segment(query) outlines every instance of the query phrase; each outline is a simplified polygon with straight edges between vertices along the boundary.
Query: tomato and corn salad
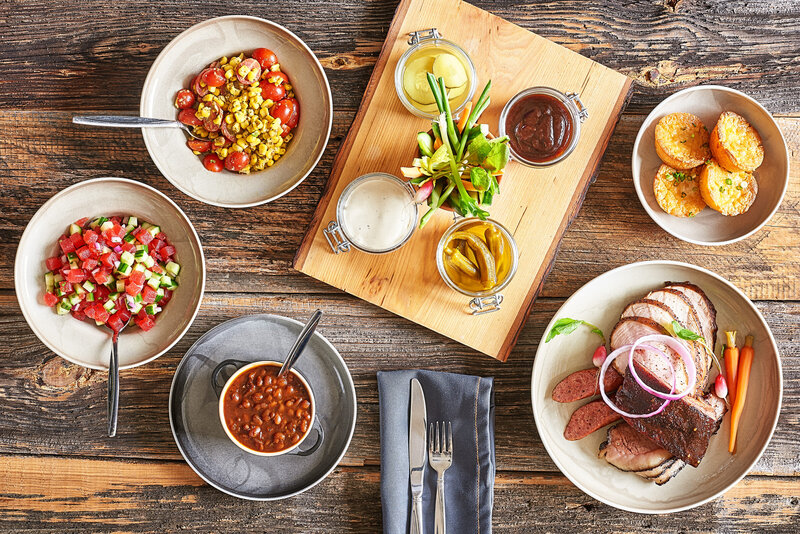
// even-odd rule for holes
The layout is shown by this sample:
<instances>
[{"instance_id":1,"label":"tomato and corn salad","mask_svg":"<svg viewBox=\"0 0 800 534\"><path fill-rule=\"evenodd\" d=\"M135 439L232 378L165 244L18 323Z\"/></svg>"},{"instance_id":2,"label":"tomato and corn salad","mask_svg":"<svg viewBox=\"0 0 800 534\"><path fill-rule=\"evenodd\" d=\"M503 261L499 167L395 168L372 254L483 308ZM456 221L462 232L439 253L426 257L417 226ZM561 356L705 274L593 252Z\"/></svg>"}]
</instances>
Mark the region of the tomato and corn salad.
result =
<instances>
[{"instance_id":1,"label":"tomato and corn salad","mask_svg":"<svg viewBox=\"0 0 800 534\"><path fill-rule=\"evenodd\" d=\"M299 122L299 105L287 75L283 72L275 54L266 48L258 48L249 57L243 53L230 58L223 57L212 63L195 77L188 88L179 90L174 101L179 111L177 118L205 140L189 140L186 145L197 155L203 155L203 163L206 169L213 172L220 172L224 168L230 171L245 174L271 167L284 153L293 136L292 131Z\"/></svg>"},{"instance_id":2,"label":"tomato and corn salad","mask_svg":"<svg viewBox=\"0 0 800 534\"><path fill-rule=\"evenodd\" d=\"M48 258L46 264L44 303L61 315L69 313L79 320L87 318L94 320L98 326L105 324L118 333L131 318L145 332L155 325L155 319L172 297L173 292L178 286L179 264L174 261L176 249L158 226L141 221L134 217L115 217L83 218L70 225L67 233L58 238L58 244L61 254Z\"/></svg>"}]
</instances>

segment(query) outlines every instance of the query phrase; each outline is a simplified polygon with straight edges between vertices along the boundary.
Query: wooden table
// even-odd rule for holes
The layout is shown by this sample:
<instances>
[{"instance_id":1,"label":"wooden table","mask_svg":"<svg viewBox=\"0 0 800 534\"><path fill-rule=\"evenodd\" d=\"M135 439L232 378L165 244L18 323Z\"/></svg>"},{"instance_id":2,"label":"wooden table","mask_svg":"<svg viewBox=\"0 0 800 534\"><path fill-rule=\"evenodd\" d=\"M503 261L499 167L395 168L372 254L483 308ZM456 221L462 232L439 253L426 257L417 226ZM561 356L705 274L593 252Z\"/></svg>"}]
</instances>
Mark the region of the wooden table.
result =
<instances>
[{"instance_id":1,"label":"wooden table","mask_svg":"<svg viewBox=\"0 0 800 534\"><path fill-rule=\"evenodd\" d=\"M800 109L796 93L800 64L800 7L788 1L554 1L537 5L501 0L477 2L480 6L635 78L636 92L610 143L598 177L561 246L555 265L509 360L505 365L291 270L291 262L330 172L333 158L352 121L395 8L395 2L328 1L146 2L51 2L11 0L0 5L0 347L0 529L32 531L221 531L270 530L278 518L294 532L373 532L380 529L378 404L375 371L419 367L496 377L496 438L498 467L493 524L497 531L679 530L704 531L796 530L800 521L800 231ZM749 477L718 500L688 512L660 518L620 512L588 498L563 477L544 451L531 416L529 385L532 362L543 327L566 297L593 277L621 264L655 258L689 261L718 272L738 285L755 301L772 328L781 349L785 382L783 411L772 443ZM334 130L321 164L297 190L269 205L236 212L204 205L180 193L163 178L149 159L139 133L72 127L69 117L76 112L137 112L141 85L155 56L178 32L209 17L231 13L259 15L288 26L309 44L325 66L334 93ZM204 242L208 271L207 291L199 317L183 340L170 352L147 366L123 372L119 436L105 438L106 374L73 366L49 352L27 327L14 296L12 270L17 243L28 220L45 200L70 184L101 175L137 178L164 191L188 213ZM355 437L343 462L327 480L298 497L273 504L236 500L205 485L183 461L170 434L166 400L174 368L190 345L213 325L243 314L270 312L304 319L318 306L327 312L320 329L340 350L355 377L359 408ZM792 181L780 211L764 229L743 242L720 248L697 247L671 238L651 221L637 201L628 166L634 137L645 115L667 94L697 83L721 83L750 93L776 115L792 152Z\"/></svg>"}]
</instances>

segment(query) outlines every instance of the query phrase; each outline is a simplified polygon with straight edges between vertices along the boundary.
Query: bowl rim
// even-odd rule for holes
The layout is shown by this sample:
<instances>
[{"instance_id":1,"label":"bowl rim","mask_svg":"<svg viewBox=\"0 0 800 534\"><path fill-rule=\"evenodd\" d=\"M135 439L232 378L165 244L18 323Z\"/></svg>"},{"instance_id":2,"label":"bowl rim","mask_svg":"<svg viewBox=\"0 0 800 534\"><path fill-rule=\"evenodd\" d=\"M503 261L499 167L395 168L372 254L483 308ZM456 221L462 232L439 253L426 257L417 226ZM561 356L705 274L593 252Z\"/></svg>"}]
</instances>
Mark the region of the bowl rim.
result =
<instances>
[{"instance_id":1,"label":"bowl rim","mask_svg":"<svg viewBox=\"0 0 800 534\"><path fill-rule=\"evenodd\" d=\"M327 95L329 118L325 133L325 140L321 149L309 168L295 183L276 195L252 202L236 203L227 203L214 201L199 196L191 192L168 176L155 157L152 149L143 129L142 134L145 145L151 160L156 166L161 174L175 187L188 196L206 204L226 208L247 208L262 205L273 201L289 193L301 184L316 167L321 159L329 143L333 120L333 100L329 81L324 69L316 55L304 41L287 28L277 23L259 17L247 15L225 15L204 20L187 28L172 39L161 51L151 65L142 87L139 108L140 115L144 115L146 88L153 83L156 67L167 53L187 34L203 26L210 25L224 21L237 19L255 21L286 33L300 45L311 57L324 82L324 88Z\"/></svg>"},{"instance_id":2,"label":"bowl rim","mask_svg":"<svg viewBox=\"0 0 800 534\"><path fill-rule=\"evenodd\" d=\"M637 195L642 206L653 221L666 232L674 237L683 241L702 246L721 246L738 242L751 236L763 228L772 218L783 203L789 182L791 162L787 143L783 132L770 112L754 98L738 90L724 86L711 84L713 85L699 85L678 91L662 100L647 116L640 127L634 143L631 158L631 168L632 178ZM783 178L783 187L778 201L772 210L755 228L740 236L722 241L705 241L678 235L657 219L652 208L646 201L640 182L641 169L637 176L634 167L634 162L647 125L652 122L664 105L681 95L692 92L704 90L718 90L736 95L754 104L768 119L775 127L779 134L783 147L786 164L786 172Z\"/></svg>"},{"instance_id":3,"label":"bowl rim","mask_svg":"<svg viewBox=\"0 0 800 534\"><path fill-rule=\"evenodd\" d=\"M781 412L784 385L782 364L779 349L768 323L759 310L747 296L736 286L720 275L702 267L690 263L668 260L649 260L626 264L607 271L589 280L578 289L559 307L546 327L538 344L531 375L531 400L534 419L538 431L539 426L544 423L539 420L536 396L534 392L534 377L542 360L539 355L539 351L544 345L544 339L559 316L561 310L575 299L576 295L588 285L605 276L625 270L630 270L649 265L679 267L705 274L713 278L742 298L765 328L768 341L772 347L778 375L778 390L777 407L767 439L752 462L748 465L741 475L720 491L695 503L669 508L655 510L622 505L613 502L604 496L592 492L570 474L556 457L545 439L541 440L549 456L561 472L565 476L579 489L594 499L621 510L642 514L670 514L695 508L714 500L734 487L744 478L763 455L774 435Z\"/></svg>"},{"instance_id":4,"label":"bowl rim","mask_svg":"<svg viewBox=\"0 0 800 534\"><path fill-rule=\"evenodd\" d=\"M128 184L134 187L140 187L161 197L171 205L185 221L191 230L190 239L194 239L197 244L201 261L198 267L201 277L200 294L191 317L183 329L174 340L153 356L132 364L120 366L120 370L131 369L151 362L167 352L182 339L194 322L200 309L205 292L206 276L205 257L201 241L191 221L181 208L165 194L153 187L135 180L118 177L99 177L78 182L58 192L47 200L36 212L28 222L19 241L14 264L14 272L15 292L20 309L28 325L40 341L55 354L72 363L83 367L97 370L106 371L108 367L89 365L62 352L48 341L40 332L39 328L29 315L26 306L22 301L22 282L20 257L21 249L19 245L28 237L32 227L33 220L45 213L56 200L78 188L102 183L117 182Z\"/></svg>"},{"instance_id":5,"label":"bowl rim","mask_svg":"<svg viewBox=\"0 0 800 534\"><path fill-rule=\"evenodd\" d=\"M335 346L320 331L315 331L312 337L318 337L331 351L341 363L349 378L349 391L353 398L352 420L346 441L343 448L332 467L315 481L306 487L287 494L275 497L261 498L246 496L225 489L196 466L194 459L185 452L177 435L173 415L173 403L174 391L181 367L186 363L189 355L195 348L221 330L223 326L236 322L242 322L258 318L276 321L286 321L302 328L304 324L297 320L281 315L269 313L258 313L241 315L224 321L214 326L201 335L184 354L175 368L169 391L168 404L168 416L173 439L183 459L198 476L212 487L226 494L243 500L269 502L291 498L311 489L330 476L333 471L338 467L348 451L353 439L357 422L358 406L358 399L352 374L344 358Z\"/></svg>"}]
</instances>

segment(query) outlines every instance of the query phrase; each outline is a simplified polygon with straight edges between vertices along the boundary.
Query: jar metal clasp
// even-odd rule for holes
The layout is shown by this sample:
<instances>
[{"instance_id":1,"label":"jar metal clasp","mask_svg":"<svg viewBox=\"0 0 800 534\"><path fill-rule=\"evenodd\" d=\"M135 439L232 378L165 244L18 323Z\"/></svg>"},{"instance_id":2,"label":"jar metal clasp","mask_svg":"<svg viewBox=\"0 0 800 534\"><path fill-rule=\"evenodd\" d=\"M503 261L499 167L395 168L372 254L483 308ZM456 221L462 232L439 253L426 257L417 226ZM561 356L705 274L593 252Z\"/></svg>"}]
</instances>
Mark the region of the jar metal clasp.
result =
<instances>
[{"instance_id":1,"label":"jar metal clasp","mask_svg":"<svg viewBox=\"0 0 800 534\"><path fill-rule=\"evenodd\" d=\"M408 45L415 45L424 40L434 39L438 39L443 38L439 31L435 28L431 28L429 29L421 30L412 32L408 34L409 36Z\"/></svg>"},{"instance_id":2,"label":"jar metal clasp","mask_svg":"<svg viewBox=\"0 0 800 534\"><path fill-rule=\"evenodd\" d=\"M323 229L323 233L332 251L336 254L350 251L350 242L345 237L337 221L330 221L326 229Z\"/></svg>"},{"instance_id":3,"label":"jar metal clasp","mask_svg":"<svg viewBox=\"0 0 800 534\"><path fill-rule=\"evenodd\" d=\"M573 102L576 106L578 110L578 116L581 122L585 122L585 121L589 116L588 108L584 105L577 93L573 92L566 94L567 98Z\"/></svg>"},{"instance_id":4,"label":"jar metal clasp","mask_svg":"<svg viewBox=\"0 0 800 534\"><path fill-rule=\"evenodd\" d=\"M472 311L472 315L480 315L493 312L500 310L503 299L503 295L498 293L490 296L480 297L475 297L469 302L469 306Z\"/></svg>"}]
</instances>

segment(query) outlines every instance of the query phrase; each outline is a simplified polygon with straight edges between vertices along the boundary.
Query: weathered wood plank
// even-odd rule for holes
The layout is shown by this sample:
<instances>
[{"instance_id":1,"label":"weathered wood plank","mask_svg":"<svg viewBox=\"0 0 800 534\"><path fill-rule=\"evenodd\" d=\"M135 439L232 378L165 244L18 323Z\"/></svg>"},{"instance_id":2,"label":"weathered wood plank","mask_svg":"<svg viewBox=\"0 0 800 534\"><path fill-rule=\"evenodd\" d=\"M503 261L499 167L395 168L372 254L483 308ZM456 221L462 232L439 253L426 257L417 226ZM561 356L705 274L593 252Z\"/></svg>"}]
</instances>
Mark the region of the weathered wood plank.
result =
<instances>
[{"instance_id":1,"label":"weathered wood plank","mask_svg":"<svg viewBox=\"0 0 800 534\"><path fill-rule=\"evenodd\" d=\"M175 366L191 344L209 328L227 319L245 314L269 312L303 319L319 306L326 314L319 329L339 350L354 376L359 404L359 414L354 438L343 464L348 465L379 465L377 371L418 367L495 377L497 462L500 468L512 471L557 471L538 438L530 407L530 366L544 328L563 300L540 299L509 361L502 364L425 329L347 295L295 296L290 299L274 295L226 294L207 294L199 316L185 338L170 353L143 367L127 371L121 374L121 404L118 437L111 439L104 437L106 373L90 371L67 363L47 350L25 325L12 295L4 294L0 296L0 336L6 341L0 351L0 383L5 413L0 420L0 453L26 453L159 459L181 459L170 433L167 410L168 394ZM784 369L784 404L776 435L754 472L763 474L800 475L800 347L795 336L800 326L800 303L759 302L759 306L773 330L782 353Z\"/></svg>"},{"instance_id":2,"label":"weathered wood plank","mask_svg":"<svg viewBox=\"0 0 800 534\"><path fill-rule=\"evenodd\" d=\"M320 165L303 184L286 196L262 207L235 211L208 206L183 195L168 183L152 164L138 133L103 129L80 128L69 123L69 113L0 112L0 131L26 132L24 136L0 137L0 171L4 176L0 206L0 289L13 288L13 257L24 226L43 202L66 186L91 177L115 175L139 179L164 191L186 211L201 236L207 259L208 290L233 292L320 293L338 291L293 270L290 265L325 185L334 156L353 116L335 113L333 137ZM565 235L553 269L544 286L543 297L566 297L592 278L616 266L653 258L687 261L721 273L745 291L751 298L767 300L800 300L800 264L793 260L800 254L800 234L797 229L800 206L800 118L782 118L778 120L790 146L792 177L784 203L772 221L753 237L726 247L698 247L669 236L650 219L638 201L631 179L630 158L633 142L644 117L626 114L620 122L606 152L597 180L590 188L582 208Z\"/></svg>"},{"instance_id":3,"label":"weathered wood plank","mask_svg":"<svg viewBox=\"0 0 800 534\"><path fill-rule=\"evenodd\" d=\"M510 2L506 0L477 0L472 3L634 78L640 89L630 106L639 112L653 107L668 92L699 83L722 83L752 94L774 112L793 113L799 112L793 81L800 73L800 43L797 38L800 21L800 8L792 2L724 2L642 1L621 3L610 0L595 0L578 4L565 0L542 3ZM0 87L0 108L85 110L89 101L93 109L136 111L143 79L159 51L183 29L221 12L217 2L195 0L189 3L172 0L161 2L154 18L151 5L143 0L118 5L95 1L54 5L42 0L6 2L0 24L4 39L4 53L0 63L5 75ZM302 37L322 60L331 79L337 108L354 110L360 102L367 76L377 57L397 2L361 2L350 0L341 3L289 1L269 4L269 10L256 0L240 0L230 12L262 16L285 25Z\"/></svg>"},{"instance_id":4,"label":"weathered wood plank","mask_svg":"<svg viewBox=\"0 0 800 534\"><path fill-rule=\"evenodd\" d=\"M22 456L2 456L0 460L0 471L7 474L6 483L0 491L0 523L4 530L18 529L28 532L51 532L54 524L68 522L65 529L80 531L114 530L119 531L255 531L272 530L301 532L377 532L381 525L380 474L377 468L339 468L327 479L304 494L284 501L260 504L236 499L205 485L186 464L175 462L133 462ZM495 480L493 527L498 532L540 531L559 532L606 531L657 529L662 531L701 532L715 531L734 532L768 529L779 532L789 532L800 518L795 480L775 477L749 477L719 499L689 512L656 518L617 511L583 494L563 476L537 473L500 473Z\"/></svg>"}]
</instances>

